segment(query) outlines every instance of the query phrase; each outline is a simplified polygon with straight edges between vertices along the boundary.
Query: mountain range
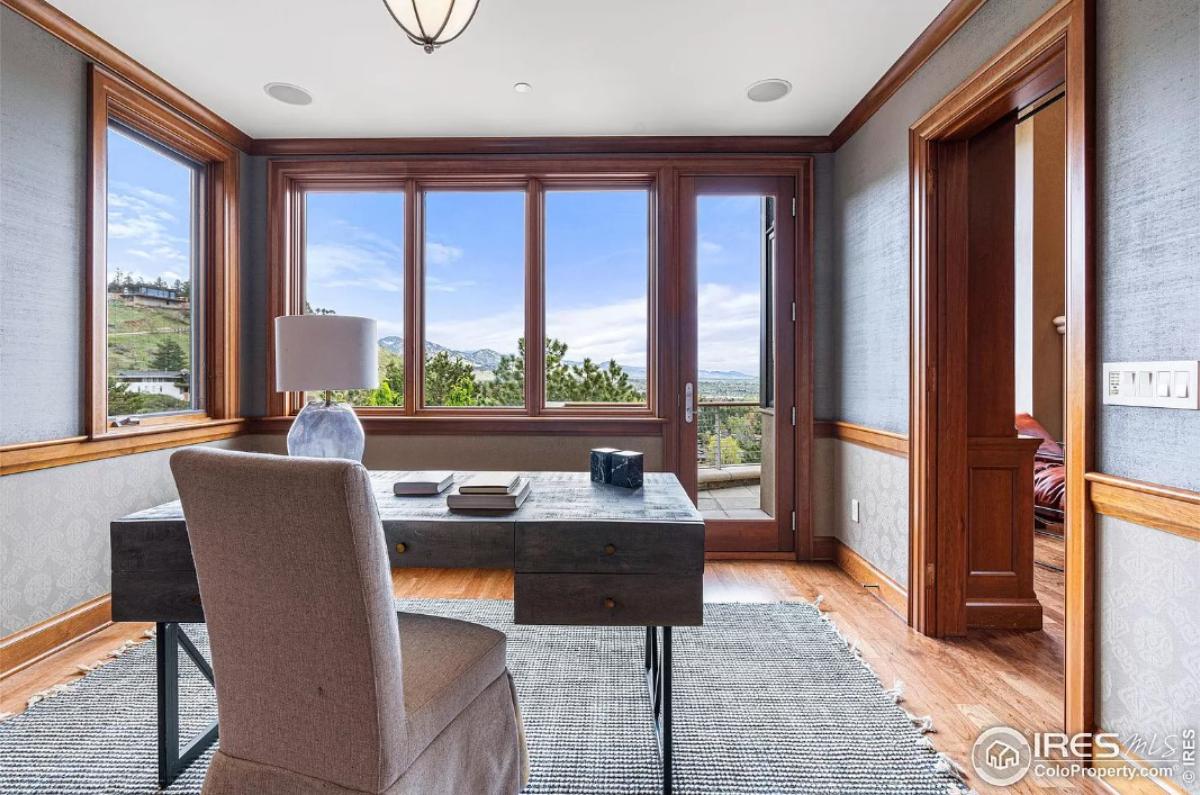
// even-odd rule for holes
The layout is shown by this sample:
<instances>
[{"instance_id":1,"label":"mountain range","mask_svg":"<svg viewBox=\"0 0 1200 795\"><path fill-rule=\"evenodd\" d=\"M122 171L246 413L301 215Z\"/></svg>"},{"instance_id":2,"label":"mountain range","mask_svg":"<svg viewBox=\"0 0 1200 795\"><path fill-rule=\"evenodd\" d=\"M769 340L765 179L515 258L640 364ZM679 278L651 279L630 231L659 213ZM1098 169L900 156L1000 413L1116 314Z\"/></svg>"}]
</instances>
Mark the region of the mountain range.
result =
<instances>
[{"instance_id":1,"label":"mountain range","mask_svg":"<svg viewBox=\"0 0 1200 795\"><path fill-rule=\"evenodd\" d=\"M498 365L502 354L492 349L487 348L470 351L456 350L428 340L425 343L425 352L427 357L445 351L452 357L470 364L476 369L485 372L493 372ZM738 371L714 370L699 370L698 378L704 380L745 380L758 378ZM403 355L405 341L399 336L388 336L378 340L380 347L398 355ZM646 376L646 367L622 366L631 378L643 380ZM580 362L567 361L568 364L578 365Z\"/></svg>"}]
</instances>

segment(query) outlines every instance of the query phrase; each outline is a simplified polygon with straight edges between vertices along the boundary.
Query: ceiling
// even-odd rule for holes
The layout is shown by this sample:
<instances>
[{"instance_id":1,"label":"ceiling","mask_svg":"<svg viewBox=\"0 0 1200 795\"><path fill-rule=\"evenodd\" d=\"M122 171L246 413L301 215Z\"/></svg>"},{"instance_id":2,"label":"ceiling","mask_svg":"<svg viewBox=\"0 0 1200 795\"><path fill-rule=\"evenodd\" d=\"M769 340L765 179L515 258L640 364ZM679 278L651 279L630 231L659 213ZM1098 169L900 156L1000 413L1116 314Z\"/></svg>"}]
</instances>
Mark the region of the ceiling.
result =
<instances>
[{"instance_id":1,"label":"ceiling","mask_svg":"<svg viewBox=\"0 0 1200 795\"><path fill-rule=\"evenodd\" d=\"M54 5L255 138L320 137L638 135L827 135L942 9L946 0L483 0L474 20L461 38L430 55L408 42L379 0L249 0L51 0ZM747 100L746 87L763 78L784 78L795 86L790 95L770 104ZM262 85L275 81L298 84L313 93L314 103L301 107L285 105L265 95ZM517 81L532 83L533 91L522 95L512 89Z\"/></svg>"}]
</instances>

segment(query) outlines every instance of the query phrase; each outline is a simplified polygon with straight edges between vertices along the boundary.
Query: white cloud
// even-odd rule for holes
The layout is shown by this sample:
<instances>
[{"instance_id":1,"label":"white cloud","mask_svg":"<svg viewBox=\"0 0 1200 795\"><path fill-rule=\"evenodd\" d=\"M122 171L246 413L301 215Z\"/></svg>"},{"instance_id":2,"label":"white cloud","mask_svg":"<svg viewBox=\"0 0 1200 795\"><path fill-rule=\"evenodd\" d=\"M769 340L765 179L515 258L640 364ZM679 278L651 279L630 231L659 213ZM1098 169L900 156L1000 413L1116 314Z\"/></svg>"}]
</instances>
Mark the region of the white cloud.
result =
<instances>
[{"instance_id":1,"label":"white cloud","mask_svg":"<svg viewBox=\"0 0 1200 795\"><path fill-rule=\"evenodd\" d=\"M444 280L435 276L427 275L425 282L425 290L432 292L452 293L464 288L476 286L477 282L473 280L466 279L460 280Z\"/></svg>"},{"instance_id":2,"label":"white cloud","mask_svg":"<svg viewBox=\"0 0 1200 795\"><path fill-rule=\"evenodd\" d=\"M397 252L398 247L390 245L381 245L364 237L355 237L365 242L355 243L314 243L307 247L305 264L309 288L367 288L391 292L401 292L404 286L402 253Z\"/></svg>"},{"instance_id":3,"label":"white cloud","mask_svg":"<svg viewBox=\"0 0 1200 795\"><path fill-rule=\"evenodd\" d=\"M713 283L701 283L698 292L698 318L699 368L710 370L734 370L753 375L758 371L760 331L760 299L758 291L740 291L729 285Z\"/></svg>"},{"instance_id":4,"label":"white cloud","mask_svg":"<svg viewBox=\"0 0 1200 795\"><path fill-rule=\"evenodd\" d=\"M441 243L434 241L427 241L425 245L425 256L426 262L435 265L447 265L460 259L464 253L462 248L455 246Z\"/></svg>"},{"instance_id":5,"label":"white cloud","mask_svg":"<svg viewBox=\"0 0 1200 795\"><path fill-rule=\"evenodd\" d=\"M546 334L569 344L567 358L573 362L587 357L601 363L615 358L621 364L643 367L647 361L647 306L644 299L631 299L585 308L547 311ZM729 285L706 283L700 285L698 296L700 369L738 371L751 375L758 373L760 308L758 291L740 291ZM523 313L513 310L465 320L427 322L426 339L459 351L489 348L506 353L515 352L516 339L523 335Z\"/></svg>"},{"instance_id":6,"label":"white cloud","mask_svg":"<svg viewBox=\"0 0 1200 795\"><path fill-rule=\"evenodd\" d=\"M181 274L190 272L190 241L185 237L172 232L171 227L179 222L176 216L169 208L176 203L172 197L116 181L107 195L108 266L111 273L120 270L136 278L163 278L171 282Z\"/></svg>"}]
</instances>

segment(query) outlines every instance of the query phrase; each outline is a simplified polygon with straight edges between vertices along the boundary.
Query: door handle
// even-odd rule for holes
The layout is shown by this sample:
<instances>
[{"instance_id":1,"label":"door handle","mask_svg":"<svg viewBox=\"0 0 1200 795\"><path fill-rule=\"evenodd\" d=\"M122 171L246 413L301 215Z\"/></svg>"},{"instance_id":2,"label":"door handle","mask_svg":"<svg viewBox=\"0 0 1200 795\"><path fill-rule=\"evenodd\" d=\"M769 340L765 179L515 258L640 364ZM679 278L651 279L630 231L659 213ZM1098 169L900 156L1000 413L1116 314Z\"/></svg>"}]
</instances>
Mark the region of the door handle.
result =
<instances>
[{"instance_id":1,"label":"door handle","mask_svg":"<svg viewBox=\"0 0 1200 795\"><path fill-rule=\"evenodd\" d=\"M692 382L687 382L685 386L685 403L684 414L685 422L689 424L693 423L694 413L694 386Z\"/></svg>"}]
</instances>

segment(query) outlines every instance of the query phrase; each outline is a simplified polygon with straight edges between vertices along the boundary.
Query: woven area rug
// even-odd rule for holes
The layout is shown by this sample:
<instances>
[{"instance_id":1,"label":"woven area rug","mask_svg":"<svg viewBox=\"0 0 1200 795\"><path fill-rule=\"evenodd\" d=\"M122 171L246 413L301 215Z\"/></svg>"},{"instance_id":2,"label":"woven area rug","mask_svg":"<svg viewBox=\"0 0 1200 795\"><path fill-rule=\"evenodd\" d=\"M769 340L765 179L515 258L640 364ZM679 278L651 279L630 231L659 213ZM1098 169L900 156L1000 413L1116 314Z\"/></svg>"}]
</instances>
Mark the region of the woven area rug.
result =
<instances>
[{"instance_id":1,"label":"woven area rug","mask_svg":"<svg viewBox=\"0 0 1200 795\"><path fill-rule=\"evenodd\" d=\"M908 715L813 604L706 604L704 627L675 629L675 783L680 793L943 793L964 791L945 759L937 754ZM515 678L525 720L531 758L529 793L651 793L660 789L658 757L643 674L644 630L512 625L512 602L461 600L398 601L398 609L466 619L494 627L508 634L508 661ZM155 793L154 641L144 643L0 725L0 793ZM181 654L184 671L181 696L184 733L196 733L215 717L215 701L207 684ZM167 792L198 794L211 751L188 770ZM207 653L204 625L188 625L187 631Z\"/></svg>"}]
</instances>

